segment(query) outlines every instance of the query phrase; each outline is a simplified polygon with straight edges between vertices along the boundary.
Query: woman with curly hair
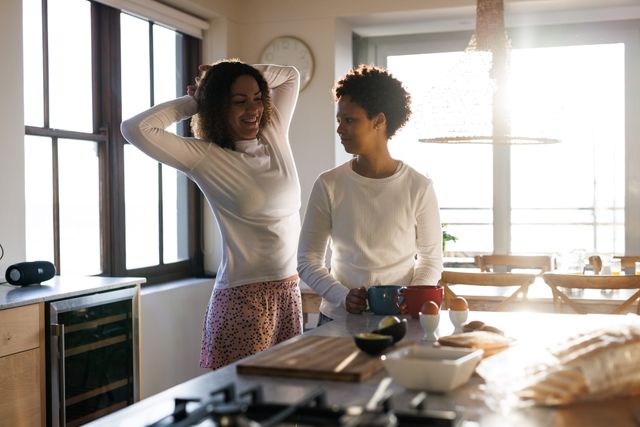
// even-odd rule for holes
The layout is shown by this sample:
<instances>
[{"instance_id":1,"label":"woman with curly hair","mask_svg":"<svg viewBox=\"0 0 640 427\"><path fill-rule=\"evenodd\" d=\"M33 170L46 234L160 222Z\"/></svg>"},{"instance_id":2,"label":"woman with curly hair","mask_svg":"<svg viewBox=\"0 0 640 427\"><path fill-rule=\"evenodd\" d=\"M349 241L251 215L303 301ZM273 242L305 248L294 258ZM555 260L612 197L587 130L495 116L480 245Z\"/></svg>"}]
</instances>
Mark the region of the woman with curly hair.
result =
<instances>
[{"instance_id":1,"label":"woman with curly hair","mask_svg":"<svg viewBox=\"0 0 640 427\"><path fill-rule=\"evenodd\" d=\"M300 186L288 138L288 131L296 103L299 89L299 73L295 68L275 65L249 65L237 60L224 60L211 65L203 65L195 86L188 87L188 95L158 105L122 123L122 133L128 141L156 160L180 170L196 183L204 194L220 228L222 239L222 260L217 272L215 284L204 319L200 366L215 369L302 333L301 299L296 268L296 250L300 226ZM182 137L166 130L171 124L191 117L195 137Z\"/></svg>"},{"instance_id":2,"label":"woman with curly hair","mask_svg":"<svg viewBox=\"0 0 640 427\"><path fill-rule=\"evenodd\" d=\"M298 270L300 277L322 297L320 323L335 319L344 319L348 313L360 314L367 306L367 287L375 285L437 285L442 270L441 229L437 200L431 180L402 162L391 157L387 143L410 118L410 96L401 83L386 70L375 66L361 65L346 74L333 88L337 106L337 132L346 151L353 155L353 159L320 175L315 182L308 204L301 232L298 250ZM325 266L325 254L329 238L331 243L330 269Z\"/></svg>"}]
</instances>

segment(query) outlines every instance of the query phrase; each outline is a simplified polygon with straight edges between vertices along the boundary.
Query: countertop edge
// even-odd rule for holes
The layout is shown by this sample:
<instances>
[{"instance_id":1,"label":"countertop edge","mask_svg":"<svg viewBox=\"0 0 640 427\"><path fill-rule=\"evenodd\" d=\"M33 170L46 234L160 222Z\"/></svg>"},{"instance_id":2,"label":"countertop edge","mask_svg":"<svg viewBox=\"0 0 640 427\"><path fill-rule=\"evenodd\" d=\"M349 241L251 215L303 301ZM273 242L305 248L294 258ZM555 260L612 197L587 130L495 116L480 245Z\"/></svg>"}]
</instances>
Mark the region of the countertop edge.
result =
<instances>
[{"instance_id":1,"label":"countertop edge","mask_svg":"<svg viewBox=\"0 0 640 427\"><path fill-rule=\"evenodd\" d=\"M31 285L20 287L10 285L0 286L0 310L10 309L22 306L69 298L93 293L134 286L139 286L147 281L144 277L111 277L89 276L84 277L80 276L55 276L55 277L38 285Z\"/></svg>"}]
</instances>

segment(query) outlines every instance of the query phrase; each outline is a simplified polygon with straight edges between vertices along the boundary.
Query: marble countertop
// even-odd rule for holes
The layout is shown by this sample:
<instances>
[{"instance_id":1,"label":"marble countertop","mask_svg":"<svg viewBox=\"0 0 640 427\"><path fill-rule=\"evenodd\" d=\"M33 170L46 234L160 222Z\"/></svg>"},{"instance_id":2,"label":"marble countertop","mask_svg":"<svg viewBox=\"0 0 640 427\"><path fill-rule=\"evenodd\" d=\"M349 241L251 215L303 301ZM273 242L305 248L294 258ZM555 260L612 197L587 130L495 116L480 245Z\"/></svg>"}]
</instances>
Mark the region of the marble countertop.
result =
<instances>
[{"instance_id":1,"label":"marble countertop","mask_svg":"<svg viewBox=\"0 0 640 427\"><path fill-rule=\"evenodd\" d=\"M30 285L22 287L6 284L0 285L0 310L48 301L63 299L86 294L139 285L145 282L146 278L134 277L63 276L56 276L50 280L43 282L39 285Z\"/></svg>"},{"instance_id":2,"label":"marble countertop","mask_svg":"<svg viewBox=\"0 0 640 427\"><path fill-rule=\"evenodd\" d=\"M235 363L178 385L121 410L88 424L92 427L109 426L133 427L149 425L172 413L174 406L174 398L190 398L207 400L210 392L233 382L238 393L260 384L264 394L270 401L291 402L298 400L314 389L321 388L327 392L327 403L343 406L350 405L365 406L383 384L392 392L394 402L405 402L415 397L416 393L405 389L393 381L382 381L389 376L384 369L367 380L355 383L335 381L301 379L237 374ZM583 427L606 425L631 427L635 425L631 414L640 404L637 399L626 398L560 408L533 407L503 413L492 410L486 405L483 394L483 380L476 374L468 383L446 394L430 393L428 397L429 408L439 410L456 409L466 420L461 427L501 427L512 425L569 427L579 425ZM633 315L580 315L516 312L470 312L467 320L480 320L500 328L507 334L526 346L543 347L585 328L593 328L617 322L640 322L640 317ZM382 316L368 315L348 315L346 322L333 321L307 332L303 335L338 336L350 336L355 333L374 330ZM408 332L403 341L411 341L419 345L429 345L421 342L423 332L417 320L402 316L408 319ZM453 333L453 328L446 311L442 311L437 332L439 336ZM197 363L197 360L186 360L179 363ZM289 343L302 338L298 336L286 342ZM606 418L609 424L601 423Z\"/></svg>"}]
</instances>

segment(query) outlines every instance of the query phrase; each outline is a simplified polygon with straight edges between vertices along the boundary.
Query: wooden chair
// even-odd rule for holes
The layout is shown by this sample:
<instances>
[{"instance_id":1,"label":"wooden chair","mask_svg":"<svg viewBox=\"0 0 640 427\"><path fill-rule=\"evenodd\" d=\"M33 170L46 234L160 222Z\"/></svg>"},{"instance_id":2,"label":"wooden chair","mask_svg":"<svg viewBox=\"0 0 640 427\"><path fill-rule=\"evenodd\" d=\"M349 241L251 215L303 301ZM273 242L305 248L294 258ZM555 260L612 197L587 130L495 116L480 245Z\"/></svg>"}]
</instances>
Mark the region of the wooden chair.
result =
<instances>
[{"instance_id":1,"label":"wooden chair","mask_svg":"<svg viewBox=\"0 0 640 427\"><path fill-rule=\"evenodd\" d=\"M309 320L309 313L320 313L320 304L323 297L312 291L306 290L301 292L302 302L303 324L306 330Z\"/></svg>"},{"instance_id":2,"label":"wooden chair","mask_svg":"<svg viewBox=\"0 0 640 427\"><path fill-rule=\"evenodd\" d=\"M615 256L612 258L616 258L621 260L621 267L623 271L635 271L635 262L640 262L640 256ZM589 263L592 267L595 274L600 274L602 267L602 261L601 257L597 255L593 255L588 258Z\"/></svg>"},{"instance_id":3,"label":"wooden chair","mask_svg":"<svg viewBox=\"0 0 640 427\"><path fill-rule=\"evenodd\" d=\"M536 279L536 274L516 273L474 272L461 272L444 270L440 282L444 289L444 296L446 307L449 307L451 302L457 295L450 287L454 285L470 285L481 286L504 287L518 287L511 295L504 298L493 310L498 311L503 310L505 306L516 301L517 296L522 294L524 303L527 300L528 288Z\"/></svg>"},{"instance_id":4,"label":"wooden chair","mask_svg":"<svg viewBox=\"0 0 640 427\"><path fill-rule=\"evenodd\" d=\"M636 292L612 310L611 314L619 314L624 312L630 308L635 302L640 300L640 276L632 275L609 275L605 276L593 275L550 273L544 273L542 277L545 282L552 290L556 312L562 312L562 304L566 304L577 313L582 314L588 313L576 301L571 299L561 288L568 289L579 289L622 290L627 289L636 290ZM640 314L640 301L636 313Z\"/></svg>"},{"instance_id":5,"label":"wooden chair","mask_svg":"<svg viewBox=\"0 0 640 427\"><path fill-rule=\"evenodd\" d=\"M496 272L501 270L509 272L513 269L532 269L539 270L539 274L552 270L552 258L549 256L539 255L535 256L521 255L476 255L474 259L476 266L483 272Z\"/></svg>"}]
</instances>

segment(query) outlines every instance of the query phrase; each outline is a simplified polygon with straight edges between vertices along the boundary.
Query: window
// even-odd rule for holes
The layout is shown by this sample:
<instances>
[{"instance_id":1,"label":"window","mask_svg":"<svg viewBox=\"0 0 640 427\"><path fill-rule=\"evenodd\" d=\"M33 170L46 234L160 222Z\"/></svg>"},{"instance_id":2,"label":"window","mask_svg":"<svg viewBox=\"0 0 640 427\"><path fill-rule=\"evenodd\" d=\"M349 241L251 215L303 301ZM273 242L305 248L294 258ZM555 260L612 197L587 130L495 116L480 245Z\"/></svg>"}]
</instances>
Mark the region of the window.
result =
<instances>
[{"instance_id":1,"label":"window","mask_svg":"<svg viewBox=\"0 0 640 427\"><path fill-rule=\"evenodd\" d=\"M119 129L122 119L183 93L188 82L198 69L200 42L194 38L101 4L85 0L24 0L25 140L27 258L50 260L55 264L60 275L145 276L150 283L202 274L202 254L200 248L200 198L196 187L177 171L154 161L124 141ZM179 133L186 134L189 126L180 126Z\"/></svg>"},{"instance_id":2,"label":"window","mask_svg":"<svg viewBox=\"0 0 640 427\"><path fill-rule=\"evenodd\" d=\"M426 108L431 87L443 81L462 53L471 34L443 35L439 34L355 39L357 62L374 62L386 67L407 86L412 95L414 115L408 126L391 141L390 148L393 155L433 178L440 203L442 220L460 241L447 245L449 250L462 253L533 253L564 254L576 250L614 254L635 253L634 234L640 225L637 202L630 201L630 190L637 184L625 170L637 149L631 141L638 136L624 119L629 110L628 99L634 99L630 70L637 64L630 43L636 43L620 28L599 23L597 31L591 26L567 28L551 27L538 30L509 30L513 48L511 60L513 113L512 128L529 126L527 119L538 110L550 116L562 142L554 145L512 146L505 150L491 145L419 144L421 125L420 110ZM367 57L366 52L377 52L375 57ZM526 117L517 123L517 117Z\"/></svg>"}]
</instances>

